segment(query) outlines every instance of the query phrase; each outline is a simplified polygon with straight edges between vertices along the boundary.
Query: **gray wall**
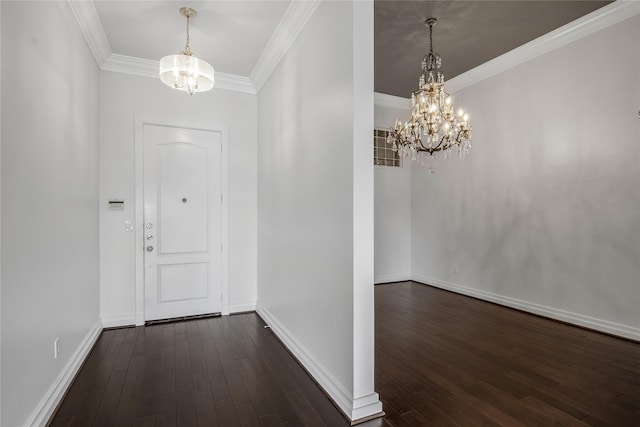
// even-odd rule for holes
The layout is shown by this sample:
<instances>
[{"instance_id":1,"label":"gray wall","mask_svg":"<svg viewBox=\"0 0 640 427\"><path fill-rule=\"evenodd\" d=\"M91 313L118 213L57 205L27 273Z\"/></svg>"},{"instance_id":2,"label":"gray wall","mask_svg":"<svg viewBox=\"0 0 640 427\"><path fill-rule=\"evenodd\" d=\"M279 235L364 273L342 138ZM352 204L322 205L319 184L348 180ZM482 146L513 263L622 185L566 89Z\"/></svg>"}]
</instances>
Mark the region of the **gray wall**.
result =
<instances>
[{"instance_id":1,"label":"gray wall","mask_svg":"<svg viewBox=\"0 0 640 427\"><path fill-rule=\"evenodd\" d=\"M375 216L375 283L384 283L411 279L411 159L402 159L402 167L377 166L374 168L375 202L374 210ZM396 119L407 120L410 115L410 102L406 101L407 108L390 107L381 105L377 102L375 106L375 129L388 129L394 124Z\"/></svg>"},{"instance_id":2,"label":"gray wall","mask_svg":"<svg viewBox=\"0 0 640 427\"><path fill-rule=\"evenodd\" d=\"M378 412L380 405L373 389L373 172L371 142L373 119L373 4L364 2L322 2L258 94L258 311L349 417L356 418Z\"/></svg>"},{"instance_id":3,"label":"gray wall","mask_svg":"<svg viewBox=\"0 0 640 427\"><path fill-rule=\"evenodd\" d=\"M626 336L640 338L640 139L638 115L640 100L640 16L635 16L457 92L455 103L469 109L474 130L472 151L468 156L441 163L433 176L415 167L412 172L412 270L414 279L505 303Z\"/></svg>"},{"instance_id":4,"label":"gray wall","mask_svg":"<svg viewBox=\"0 0 640 427\"><path fill-rule=\"evenodd\" d=\"M66 2L16 2L2 1L2 12L2 108L2 258L1 262L2 280L2 418L0 422L3 426L19 426L26 422L86 336L99 323L98 188L97 122L98 118L98 69ZM60 337L60 353L57 359L52 356L55 337Z\"/></svg>"}]
</instances>

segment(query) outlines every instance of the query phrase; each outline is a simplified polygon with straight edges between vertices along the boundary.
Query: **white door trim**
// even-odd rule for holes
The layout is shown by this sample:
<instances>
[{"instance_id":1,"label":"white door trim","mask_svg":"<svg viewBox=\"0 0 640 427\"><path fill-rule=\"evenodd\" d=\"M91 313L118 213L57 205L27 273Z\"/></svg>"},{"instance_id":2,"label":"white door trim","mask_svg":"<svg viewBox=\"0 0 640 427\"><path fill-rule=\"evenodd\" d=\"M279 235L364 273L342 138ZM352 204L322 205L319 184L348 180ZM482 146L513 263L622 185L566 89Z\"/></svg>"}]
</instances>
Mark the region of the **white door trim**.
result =
<instances>
[{"instance_id":1,"label":"white door trim","mask_svg":"<svg viewBox=\"0 0 640 427\"><path fill-rule=\"evenodd\" d=\"M145 320L144 311L144 234L143 230L144 214L143 184L144 180L144 173L143 169L144 161L144 125L153 125L184 128L198 130L220 132L222 149L221 158L222 222L222 301L223 313L229 305L229 206L228 151L228 126L221 125L162 119L135 115L135 124L134 152L135 162L135 281L135 295L136 325L143 325Z\"/></svg>"}]
</instances>

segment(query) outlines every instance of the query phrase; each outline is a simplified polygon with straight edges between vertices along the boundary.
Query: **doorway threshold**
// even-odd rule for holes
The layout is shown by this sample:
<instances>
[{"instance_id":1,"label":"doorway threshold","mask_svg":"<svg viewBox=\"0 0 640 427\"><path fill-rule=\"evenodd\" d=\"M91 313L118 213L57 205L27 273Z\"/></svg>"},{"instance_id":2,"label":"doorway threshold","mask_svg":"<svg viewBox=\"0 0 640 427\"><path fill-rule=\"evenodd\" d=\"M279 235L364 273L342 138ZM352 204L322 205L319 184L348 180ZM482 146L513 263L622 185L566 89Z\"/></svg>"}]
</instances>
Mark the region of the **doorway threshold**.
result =
<instances>
[{"instance_id":1,"label":"doorway threshold","mask_svg":"<svg viewBox=\"0 0 640 427\"><path fill-rule=\"evenodd\" d=\"M160 324L177 322L184 321L202 319L206 318L221 317L221 312L216 312L212 313L208 313L196 315L175 317L162 319L158 319L145 321L144 326L148 326Z\"/></svg>"}]
</instances>

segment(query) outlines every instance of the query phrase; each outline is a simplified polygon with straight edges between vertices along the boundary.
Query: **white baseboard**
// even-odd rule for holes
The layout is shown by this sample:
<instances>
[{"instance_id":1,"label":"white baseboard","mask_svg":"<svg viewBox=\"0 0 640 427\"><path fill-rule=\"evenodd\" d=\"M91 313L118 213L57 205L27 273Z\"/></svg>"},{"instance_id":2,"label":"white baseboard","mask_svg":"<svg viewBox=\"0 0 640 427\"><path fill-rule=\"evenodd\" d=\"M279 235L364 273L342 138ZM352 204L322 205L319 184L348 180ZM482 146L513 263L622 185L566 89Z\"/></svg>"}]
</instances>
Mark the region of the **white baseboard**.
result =
<instances>
[{"instance_id":1,"label":"white baseboard","mask_svg":"<svg viewBox=\"0 0 640 427\"><path fill-rule=\"evenodd\" d=\"M25 426L38 427L44 427L51 417L64 396L72 381L90 352L103 329L101 322L98 322L88 333L54 382L48 390L38 405L25 424Z\"/></svg>"},{"instance_id":2,"label":"white baseboard","mask_svg":"<svg viewBox=\"0 0 640 427\"><path fill-rule=\"evenodd\" d=\"M144 312L136 312L135 317L135 326L143 326L145 322L144 316Z\"/></svg>"},{"instance_id":3,"label":"white baseboard","mask_svg":"<svg viewBox=\"0 0 640 427\"><path fill-rule=\"evenodd\" d=\"M422 283L461 294L492 302L509 307L550 318L583 327L633 340L640 341L640 328L608 321L558 309L513 298L493 293L451 283L421 275L414 275L412 280Z\"/></svg>"},{"instance_id":4,"label":"white baseboard","mask_svg":"<svg viewBox=\"0 0 640 427\"><path fill-rule=\"evenodd\" d=\"M123 314L102 316L102 323L104 328L110 328L128 326L136 325L136 313L125 313Z\"/></svg>"},{"instance_id":5,"label":"white baseboard","mask_svg":"<svg viewBox=\"0 0 640 427\"><path fill-rule=\"evenodd\" d=\"M258 306L256 311L288 349L304 367L342 412L351 420L355 422L360 419L371 417L382 413L382 406L377 393L375 393L355 399L352 396L310 352L282 325L278 321L267 309Z\"/></svg>"},{"instance_id":6,"label":"white baseboard","mask_svg":"<svg viewBox=\"0 0 640 427\"><path fill-rule=\"evenodd\" d=\"M222 310L222 314L225 315L236 313L255 311L256 309L256 301L249 301L245 302L231 304L223 304Z\"/></svg>"},{"instance_id":7,"label":"white baseboard","mask_svg":"<svg viewBox=\"0 0 640 427\"><path fill-rule=\"evenodd\" d=\"M412 278L410 273L400 273L398 274L392 274L376 275L374 278L374 284L392 283L393 282L408 281L412 279Z\"/></svg>"},{"instance_id":8,"label":"white baseboard","mask_svg":"<svg viewBox=\"0 0 640 427\"><path fill-rule=\"evenodd\" d=\"M352 421L352 426L384 415L382 408L382 403L379 399L379 394L374 392L368 395L353 399L352 408L350 418Z\"/></svg>"}]
</instances>

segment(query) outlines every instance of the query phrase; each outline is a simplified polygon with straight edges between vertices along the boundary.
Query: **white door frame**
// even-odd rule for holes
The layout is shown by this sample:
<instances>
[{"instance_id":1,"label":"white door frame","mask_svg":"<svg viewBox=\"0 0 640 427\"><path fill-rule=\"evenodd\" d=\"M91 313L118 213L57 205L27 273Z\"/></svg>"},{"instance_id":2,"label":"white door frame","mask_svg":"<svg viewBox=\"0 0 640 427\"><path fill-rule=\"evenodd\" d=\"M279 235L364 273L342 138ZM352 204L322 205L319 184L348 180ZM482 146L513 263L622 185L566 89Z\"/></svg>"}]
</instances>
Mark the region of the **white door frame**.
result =
<instances>
[{"instance_id":1,"label":"white door frame","mask_svg":"<svg viewBox=\"0 0 640 427\"><path fill-rule=\"evenodd\" d=\"M137 326L143 325L145 321L144 282L144 202L143 195L144 172L143 168L144 162L144 125L151 125L184 128L198 130L220 132L222 152L221 157L222 225L222 306L223 314L228 314L229 300L229 211L228 199L229 188L228 169L228 127L224 125L206 124L193 122L161 119L135 115L135 124L134 154L135 160L135 303L136 317L135 321Z\"/></svg>"}]
</instances>

